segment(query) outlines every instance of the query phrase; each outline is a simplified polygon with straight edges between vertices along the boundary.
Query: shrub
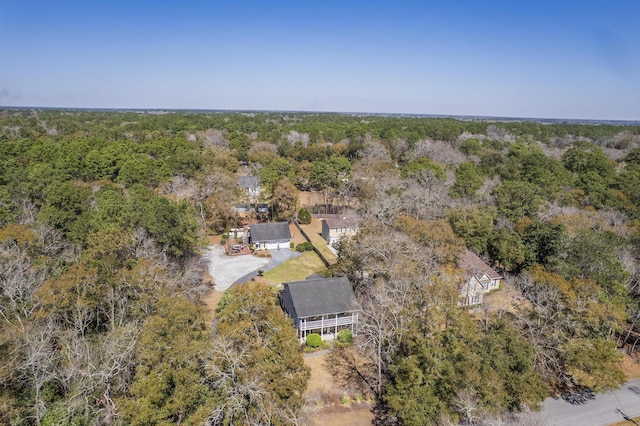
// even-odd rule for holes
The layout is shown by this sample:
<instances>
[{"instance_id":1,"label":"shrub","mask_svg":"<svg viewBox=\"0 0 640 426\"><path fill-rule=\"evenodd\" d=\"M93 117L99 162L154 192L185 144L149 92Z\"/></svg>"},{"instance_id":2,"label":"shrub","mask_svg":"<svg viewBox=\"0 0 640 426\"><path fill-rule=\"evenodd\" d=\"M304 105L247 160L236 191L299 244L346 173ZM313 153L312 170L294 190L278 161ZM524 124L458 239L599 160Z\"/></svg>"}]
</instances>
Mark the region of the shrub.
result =
<instances>
[{"instance_id":1,"label":"shrub","mask_svg":"<svg viewBox=\"0 0 640 426\"><path fill-rule=\"evenodd\" d=\"M347 343L347 344L352 342L353 337L352 333L350 329L343 329L338 332L338 334L337 339L342 343Z\"/></svg>"},{"instance_id":2,"label":"shrub","mask_svg":"<svg viewBox=\"0 0 640 426\"><path fill-rule=\"evenodd\" d=\"M315 333L310 333L306 338L306 345L313 348L316 348L320 346L322 342L321 336L319 334Z\"/></svg>"},{"instance_id":3,"label":"shrub","mask_svg":"<svg viewBox=\"0 0 640 426\"><path fill-rule=\"evenodd\" d=\"M307 224L311 223L312 216L311 215L309 211L305 208L301 208L298 213L297 217L299 222L303 224Z\"/></svg>"},{"instance_id":4,"label":"shrub","mask_svg":"<svg viewBox=\"0 0 640 426\"><path fill-rule=\"evenodd\" d=\"M303 242L305 243L301 243L296 246L296 251L301 252L307 251L311 251L313 250L313 246L312 243L308 242Z\"/></svg>"},{"instance_id":5,"label":"shrub","mask_svg":"<svg viewBox=\"0 0 640 426\"><path fill-rule=\"evenodd\" d=\"M349 396L347 395L343 395L341 399L341 404L346 407L349 407L351 402L351 400Z\"/></svg>"},{"instance_id":6,"label":"shrub","mask_svg":"<svg viewBox=\"0 0 640 426\"><path fill-rule=\"evenodd\" d=\"M290 241L289 246L290 244L290 249L294 249L294 245L295 245L293 241Z\"/></svg>"}]
</instances>

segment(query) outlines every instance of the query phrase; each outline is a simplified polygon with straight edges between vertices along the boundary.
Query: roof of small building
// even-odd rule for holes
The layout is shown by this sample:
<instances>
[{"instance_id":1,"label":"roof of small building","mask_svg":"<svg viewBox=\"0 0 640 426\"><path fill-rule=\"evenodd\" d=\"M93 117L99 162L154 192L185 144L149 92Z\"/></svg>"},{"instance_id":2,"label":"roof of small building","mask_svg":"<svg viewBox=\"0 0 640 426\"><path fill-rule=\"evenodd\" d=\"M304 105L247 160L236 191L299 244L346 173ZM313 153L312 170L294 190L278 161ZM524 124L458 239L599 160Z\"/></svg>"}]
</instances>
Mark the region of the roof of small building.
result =
<instances>
[{"instance_id":1,"label":"roof of small building","mask_svg":"<svg viewBox=\"0 0 640 426\"><path fill-rule=\"evenodd\" d=\"M485 274L492 279L498 279L503 277L499 274L488 265L480 258L474 253L468 250L467 250L463 256L458 260L458 266L462 269L466 270L467 272L479 279Z\"/></svg>"},{"instance_id":2,"label":"roof of small building","mask_svg":"<svg viewBox=\"0 0 640 426\"><path fill-rule=\"evenodd\" d=\"M358 226L358 222L355 219L347 217L341 218L327 218L323 219L327 224L331 228L343 228L348 227L355 228Z\"/></svg>"},{"instance_id":3,"label":"roof of small building","mask_svg":"<svg viewBox=\"0 0 640 426\"><path fill-rule=\"evenodd\" d=\"M257 188L258 186L258 180L257 176L238 176L238 186L242 188Z\"/></svg>"},{"instance_id":4,"label":"roof of small building","mask_svg":"<svg viewBox=\"0 0 640 426\"><path fill-rule=\"evenodd\" d=\"M346 277L334 277L294 282L284 283L284 291L289 292L297 317L305 317L356 311L360 311L362 309L355 298L352 287L349 281Z\"/></svg>"},{"instance_id":5,"label":"roof of small building","mask_svg":"<svg viewBox=\"0 0 640 426\"><path fill-rule=\"evenodd\" d=\"M288 222L276 222L274 223L262 223L250 225L249 229L250 237L252 242L274 241L281 240L291 240L291 235Z\"/></svg>"}]
</instances>

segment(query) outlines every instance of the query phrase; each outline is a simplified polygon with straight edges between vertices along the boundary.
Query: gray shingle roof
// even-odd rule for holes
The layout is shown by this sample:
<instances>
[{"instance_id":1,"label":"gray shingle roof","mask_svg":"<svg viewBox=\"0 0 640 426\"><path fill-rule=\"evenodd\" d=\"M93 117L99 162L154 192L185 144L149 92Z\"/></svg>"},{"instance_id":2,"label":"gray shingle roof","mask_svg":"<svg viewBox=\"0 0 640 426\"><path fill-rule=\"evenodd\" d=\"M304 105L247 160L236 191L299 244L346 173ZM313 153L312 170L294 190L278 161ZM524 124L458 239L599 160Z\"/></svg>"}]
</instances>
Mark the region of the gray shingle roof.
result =
<instances>
[{"instance_id":1,"label":"gray shingle roof","mask_svg":"<svg viewBox=\"0 0 640 426\"><path fill-rule=\"evenodd\" d=\"M362 309L356 300L350 283L346 277L336 277L284 283L284 291L290 294L297 317L305 317L354 311L358 311Z\"/></svg>"},{"instance_id":2,"label":"gray shingle roof","mask_svg":"<svg viewBox=\"0 0 640 426\"><path fill-rule=\"evenodd\" d=\"M490 278L495 279L503 278L499 274L489 266L481 259L475 254L471 251L467 250L463 256L458 260L458 266L477 278L479 280L486 273Z\"/></svg>"},{"instance_id":3,"label":"gray shingle roof","mask_svg":"<svg viewBox=\"0 0 640 426\"><path fill-rule=\"evenodd\" d=\"M251 225L249 228L251 242L263 242L270 241L291 240L291 235L288 222L276 222L274 223L263 223Z\"/></svg>"},{"instance_id":4,"label":"gray shingle roof","mask_svg":"<svg viewBox=\"0 0 640 426\"><path fill-rule=\"evenodd\" d=\"M352 218L346 217L342 218L329 218L323 219L331 229L340 228L346 228L344 227L357 228L358 226L358 221Z\"/></svg>"},{"instance_id":5,"label":"gray shingle roof","mask_svg":"<svg viewBox=\"0 0 640 426\"><path fill-rule=\"evenodd\" d=\"M258 180L257 176L239 176L238 179L238 186L242 188L257 188L258 186Z\"/></svg>"}]
</instances>

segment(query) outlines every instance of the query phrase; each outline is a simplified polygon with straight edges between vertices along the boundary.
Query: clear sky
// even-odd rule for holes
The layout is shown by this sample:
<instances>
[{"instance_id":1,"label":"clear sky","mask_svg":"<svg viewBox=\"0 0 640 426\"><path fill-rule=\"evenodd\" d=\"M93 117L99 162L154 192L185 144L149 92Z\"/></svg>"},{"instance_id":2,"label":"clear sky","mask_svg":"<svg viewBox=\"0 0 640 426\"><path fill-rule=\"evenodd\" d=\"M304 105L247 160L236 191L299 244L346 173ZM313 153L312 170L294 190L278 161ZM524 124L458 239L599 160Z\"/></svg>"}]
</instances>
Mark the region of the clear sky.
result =
<instances>
[{"instance_id":1,"label":"clear sky","mask_svg":"<svg viewBox=\"0 0 640 426\"><path fill-rule=\"evenodd\" d=\"M640 0L524 0L358 1L338 0L180 1L92 0L72 1L0 0L0 105L14 106L338 111L561 118L640 120Z\"/></svg>"}]
</instances>

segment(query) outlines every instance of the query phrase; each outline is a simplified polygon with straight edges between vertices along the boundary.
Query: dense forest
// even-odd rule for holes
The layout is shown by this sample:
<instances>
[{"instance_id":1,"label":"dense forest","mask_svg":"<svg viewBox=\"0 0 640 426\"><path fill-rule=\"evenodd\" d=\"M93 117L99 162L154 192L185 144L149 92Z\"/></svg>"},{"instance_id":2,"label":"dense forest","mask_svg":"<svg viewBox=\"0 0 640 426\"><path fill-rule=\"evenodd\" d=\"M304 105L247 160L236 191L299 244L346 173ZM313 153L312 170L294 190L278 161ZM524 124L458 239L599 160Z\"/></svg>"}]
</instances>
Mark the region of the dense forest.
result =
<instances>
[{"instance_id":1,"label":"dense forest","mask_svg":"<svg viewBox=\"0 0 640 426\"><path fill-rule=\"evenodd\" d=\"M359 374L376 398L376 421L381 424L476 424L483 419L507 421L513 413L537 409L545 396L585 389L603 391L619 386L625 379L619 365L623 350L632 351L640 335L640 126L551 124L345 114L105 111L0 109L0 423L18 425L195 424L300 424L308 376L293 326L280 311L273 288L255 283L232 287L219 303L213 328L201 299L212 287L201 255L207 235L220 234L237 225L237 173L243 170L258 176L273 219L289 220L297 210L293 192L322 191L325 211L347 204L362 223L356 236L339 244L339 260L326 274L347 275L363 308L360 330L353 346L369 364ZM519 295L519 308L488 313L459 306L460 273L455 262L467 248L475 252L500 272Z\"/></svg>"}]
</instances>

